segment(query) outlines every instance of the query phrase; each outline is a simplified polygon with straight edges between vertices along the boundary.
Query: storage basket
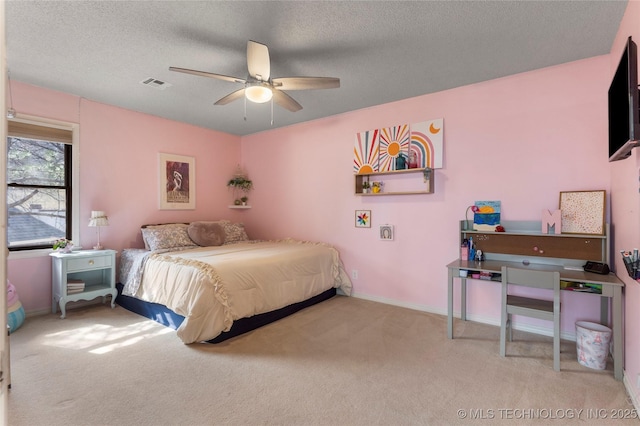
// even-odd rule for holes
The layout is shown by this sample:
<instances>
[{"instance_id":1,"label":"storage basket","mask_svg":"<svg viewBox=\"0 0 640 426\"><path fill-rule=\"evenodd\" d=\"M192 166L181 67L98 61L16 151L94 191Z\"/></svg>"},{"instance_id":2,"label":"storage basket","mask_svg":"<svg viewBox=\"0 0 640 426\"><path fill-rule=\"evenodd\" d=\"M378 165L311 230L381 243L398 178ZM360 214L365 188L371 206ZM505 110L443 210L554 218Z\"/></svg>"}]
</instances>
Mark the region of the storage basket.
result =
<instances>
[{"instance_id":1,"label":"storage basket","mask_svg":"<svg viewBox=\"0 0 640 426\"><path fill-rule=\"evenodd\" d=\"M601 370L605 370L608 355L612 332L610 328L599 324L585 321L578 321L576 324L576 341L578 362L582 365L589 368Z\"/></svg>"}]
</instances>

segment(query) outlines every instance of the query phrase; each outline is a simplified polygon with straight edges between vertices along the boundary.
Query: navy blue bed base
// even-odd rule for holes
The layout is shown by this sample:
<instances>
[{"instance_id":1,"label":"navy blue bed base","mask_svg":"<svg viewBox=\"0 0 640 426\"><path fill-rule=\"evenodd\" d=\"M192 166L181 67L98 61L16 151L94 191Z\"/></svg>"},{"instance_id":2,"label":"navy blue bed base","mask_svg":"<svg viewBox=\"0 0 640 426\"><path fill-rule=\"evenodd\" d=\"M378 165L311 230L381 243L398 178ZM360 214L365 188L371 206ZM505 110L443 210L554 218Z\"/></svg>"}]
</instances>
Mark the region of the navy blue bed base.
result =
<instances>
[{"instance_id":1,"label":"navy blue bed base","mask_svg":"<svg viewBox=\"0 0 640 426\"><path fill-rule=\"evenodd\" d=\"M273 311L260 314L247 318L242 318L234 322L230 330L222 333L213 339L207 341L207 343L218 343L231 338L253 330L283 318L300 310L331 298L336 295L336 289L332 288L320 294L311 298ZM122 283L117 283L116 285L118 292L116 303L130 311L143 316L173 329L177 329L185 318L177 314L165 306L158 304L144 301L128 296L122 294Z\"/></svg>"}]
</instances>

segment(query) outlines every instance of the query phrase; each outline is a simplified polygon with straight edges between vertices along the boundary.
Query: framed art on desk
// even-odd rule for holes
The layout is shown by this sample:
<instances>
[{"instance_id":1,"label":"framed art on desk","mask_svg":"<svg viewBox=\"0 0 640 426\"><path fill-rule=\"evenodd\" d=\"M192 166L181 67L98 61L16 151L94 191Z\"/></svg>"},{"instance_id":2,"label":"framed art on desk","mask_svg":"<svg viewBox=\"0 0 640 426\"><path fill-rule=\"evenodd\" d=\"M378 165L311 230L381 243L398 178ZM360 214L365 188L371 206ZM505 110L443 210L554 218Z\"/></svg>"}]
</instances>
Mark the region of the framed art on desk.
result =
<instances>
[{"instance_id":1,"label":"framed art on desk","mask_svg":"<svg viewBox=\"0 0 640 426\"><path fill-rule=\"evenodd\" d=\"M560 192L560 196L559 207L561 211L561 233L582 234L605 235L605 220L604 220L606 196L606 191L602 190L596 191L572 191Z\"/></svg>"}]
</instances>

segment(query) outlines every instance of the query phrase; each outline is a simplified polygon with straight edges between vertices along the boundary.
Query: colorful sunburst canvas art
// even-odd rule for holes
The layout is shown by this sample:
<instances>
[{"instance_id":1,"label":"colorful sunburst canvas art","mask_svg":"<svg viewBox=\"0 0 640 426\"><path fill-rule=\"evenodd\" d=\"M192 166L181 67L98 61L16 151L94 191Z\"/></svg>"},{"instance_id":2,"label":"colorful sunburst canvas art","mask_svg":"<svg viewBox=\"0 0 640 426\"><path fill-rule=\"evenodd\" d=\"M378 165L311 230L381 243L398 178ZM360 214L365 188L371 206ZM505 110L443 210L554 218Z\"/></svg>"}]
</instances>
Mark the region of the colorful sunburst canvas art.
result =
<instances>
[{"instance_id":1,"label":"colorful sunburst canvas art","mask_svg":"<svg viewBox=\"0 0 640 426\"><path fill-rule=\"evenodd\" d=\"M411 141L409 149L410 156L415 156L419 168L429 167L435 169L442 168L443 158L443 135L444 131L443 120L444 119L440 118L411 125Z\"/></svg>"},{"instance_id":2,"label":"colorful sunburst canvas art","mask_svg":"<svg viewBox=\"0 0 640 426\"><path fill-rule=\"evenodd\" d=\"M354 150L354 162L353 166L355 174L365 174L379 171L378 165L379 149L379 129L367 131L356 134Z\"/></svg>"},{"instance_id":3,"label":"colorful sunburst canvas art","mask_svg":"<svg viewBox=\"0 0 640 426\"><path fill-rule=\"evenodd\" d=\"M422 168L429 167L433 169L443 168L444 120L440 118L409 125L405 124L357 133L355 139L353 167L356 174L367 174L377 172L387 172L396 170L399 163L412 168ZM405 161L397 161L399 156L403 156Z\"/></svg>"},{"instance_id":4,"label":"colorful sunburst canvas art","mask_svg":"<svg viewBox=\"0 0 640 426\"><path fill-rule=\"evenodd\" d=\"M381 129L379 138L380 142L379 167L379 171L382 172L396 170L396 159L401 155L405 156L405 158L408 158L408 154L410 137L409 126L405 124Z\"/></svg>"}]
</instances>

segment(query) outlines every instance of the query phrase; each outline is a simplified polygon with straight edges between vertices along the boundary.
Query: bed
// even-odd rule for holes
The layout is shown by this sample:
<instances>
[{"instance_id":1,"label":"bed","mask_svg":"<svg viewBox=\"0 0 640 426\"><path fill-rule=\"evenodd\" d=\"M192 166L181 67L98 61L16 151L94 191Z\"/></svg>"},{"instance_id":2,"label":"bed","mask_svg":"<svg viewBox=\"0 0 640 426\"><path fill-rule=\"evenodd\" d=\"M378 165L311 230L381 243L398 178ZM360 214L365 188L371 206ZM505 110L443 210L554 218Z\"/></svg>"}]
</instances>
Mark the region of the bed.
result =
<instances>
[{"instance_id":1,"label":"bed","mask_svg":"<svg viewBox=\"0 0 640 426\"><path fill-rule=\"evenodd\" d=\"M226 221L146 226L142 228L145 249L124 249L121 256L117 303L125 308L176 329L178 337L186 344L205 341L215 343L261 326L331 297L338 291L346 295L351 295L351 283L344 269L337 250L328 244L289 239L274 241L249 240L243 226Z\"/></svg>"}]
</instances>

